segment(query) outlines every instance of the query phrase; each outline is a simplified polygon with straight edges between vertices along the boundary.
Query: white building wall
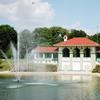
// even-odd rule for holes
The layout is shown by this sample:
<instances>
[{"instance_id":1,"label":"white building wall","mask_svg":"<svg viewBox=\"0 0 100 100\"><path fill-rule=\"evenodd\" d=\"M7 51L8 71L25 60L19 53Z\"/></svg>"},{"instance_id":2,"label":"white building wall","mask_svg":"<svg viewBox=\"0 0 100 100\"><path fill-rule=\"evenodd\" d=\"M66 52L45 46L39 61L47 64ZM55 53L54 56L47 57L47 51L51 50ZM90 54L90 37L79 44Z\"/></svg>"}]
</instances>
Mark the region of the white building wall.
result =
<instances>
[{"instance_id":1,"label":"white building wall","mask_svg":"<svg viewBox=\"0 0 100 100\"><path fill-rule=\"evenodd\" d=\"M63 47L59 47L58 62L58 71L73 71L71 70L76 71L93 71L91 70L95 67L96 63L96 60L95 47L90 47L91 50L90 55L91 53L91 57L84 57L84 55L83 50L87 47L84 47L80 48L82 47L78 47L80 50L80 57L73 57L73 49L76 47L69 47L70 51L70 57L62 57L62 50L65 48Z\"/></svg>"},{"instance_id":2,"label":"white building wall","mask_svg":"<svg viewBox=\"0 0 100 100\"><path fill-rule=\"evenodd\" d=\"M92 70L96 65L96 54L95 47L90 47L91 51L91 57L84 57L83 50L88 47L78 47L80 50L80 57L76 58L78 57L73 57L73 49L76 47L68 47L68 48L70 51L70 57L63 57L62 54L62 50L66 47L59 47L58 52L58 61L56 60L55 62L53 59L53 53L51 54L51 58L45 58L45 53L43 53L43 58L37 58L37 54L35 52L34 57L34 62L36 63L40 63L53 64L57 64L58 66L58 71L73 71L71 70L76 71L92 71Z\"/></svg>"}]
</instances>

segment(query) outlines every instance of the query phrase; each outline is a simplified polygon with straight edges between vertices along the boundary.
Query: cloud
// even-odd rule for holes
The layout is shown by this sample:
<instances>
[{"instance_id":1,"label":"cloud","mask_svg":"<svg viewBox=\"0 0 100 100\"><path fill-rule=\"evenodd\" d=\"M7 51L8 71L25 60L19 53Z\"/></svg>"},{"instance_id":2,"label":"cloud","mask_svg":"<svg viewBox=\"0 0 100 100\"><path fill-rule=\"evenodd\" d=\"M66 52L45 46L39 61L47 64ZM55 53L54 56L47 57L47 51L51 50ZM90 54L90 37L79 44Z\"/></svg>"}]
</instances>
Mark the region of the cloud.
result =
<instances>
[{"instance_id":1,"label":"cloud","mask_svg":"<svg viewBox=\"0 0 100 100\"><path fill-rule=\"evenodd\" d=\"M69 29L76 29L80 28L81 23L78 21L77 22L73 23L75 24L69 25Z\"/></svg>"},{"instance_id":2,"label":"cloud","mask_svg":"<svg viewBox=\"0 0 100 100\"><path fill-rule=\"evenodd\" d=\"M9 4L15 2L17 0L0 0L0 4Z\"/></svg>"},{"instance_id":3,"label":"cloud","mask_svg":"<svg viewBox=\"0 0 100 100\"><path fill-rule=\"evenodd\" d=\"M54 15L54 10L48 2L44 2L41 0L18 0L14 1L10 3L0 3L0 17L4 19L6 19L11 22L16 24L17 26L28 27L28 28L40 25L44 25L49 23L49 21L51 21Z\"/></svg>"},{"instance_id":4,"label":"cloud","mask_svg":"<svg viewBox=\"0 0 100 100\"><path fill-rule=\"evenodd\" d=\"M82 30L86 32L88 34L92 34L96 32L95 28L90 28L86 26L82 25L83 24L79 21L77 21L73 24L66 27L70 30L71 29Z\"/></svg>"}]
</instances>

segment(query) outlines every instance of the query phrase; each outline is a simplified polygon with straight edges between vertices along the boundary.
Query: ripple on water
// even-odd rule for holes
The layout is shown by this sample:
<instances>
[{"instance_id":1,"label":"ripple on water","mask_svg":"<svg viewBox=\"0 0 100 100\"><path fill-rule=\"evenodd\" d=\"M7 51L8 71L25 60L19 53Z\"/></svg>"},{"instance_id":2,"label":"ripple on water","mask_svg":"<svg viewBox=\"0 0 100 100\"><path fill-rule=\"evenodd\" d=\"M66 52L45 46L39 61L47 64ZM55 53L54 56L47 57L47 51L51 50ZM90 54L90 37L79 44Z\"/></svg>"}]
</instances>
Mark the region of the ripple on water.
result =
<instances>
[{"instance_id":1,"label":"ripple on water","mask_svg":"<svg viewBox=\"0 0 100 100\"><path fill-rule=\"evenodd\" d=\"M51 83L44 83L40 82L38 83L24 83L27 85L44 85L53 86L57 86L57 84Z\"/></svg>"},{"instance_id":2,"label":"ripple on water","mask_svg":"<svg viewBox=\"0 0 100 100\"><path fill-rule=\"evenodd\" d=\"M26 83L20 84L10 85L6 88L14 89L21 88L27 86L33 86L36 85L34 86L38 85L41 86L39 85L46 86L57 86L57 84L49 83L41 83L43 82L36 83L32 82L34 83Z\"/></svg>"},{"instance_id":3,"label":"ripple on water","mask_svg":"<svg viewBox=\"0 0 100 100\"><path fill-rule=\"evenodd\" d=\"M6 88L14 89L24 87L26 85L15 84L17 85L10 85Z\"/></svg>"}]
</instances>

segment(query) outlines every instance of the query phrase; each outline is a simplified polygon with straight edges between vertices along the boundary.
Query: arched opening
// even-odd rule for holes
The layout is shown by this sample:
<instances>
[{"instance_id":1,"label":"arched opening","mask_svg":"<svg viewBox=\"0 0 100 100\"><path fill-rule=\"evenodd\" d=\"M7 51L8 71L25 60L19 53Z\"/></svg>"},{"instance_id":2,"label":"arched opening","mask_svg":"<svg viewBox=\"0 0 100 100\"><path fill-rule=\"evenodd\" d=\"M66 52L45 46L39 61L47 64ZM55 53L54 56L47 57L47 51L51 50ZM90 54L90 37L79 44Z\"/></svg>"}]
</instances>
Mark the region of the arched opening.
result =
<instances>
[{"instance_id":1,"label":"arched opening","mask_svg":"<svg viewBox=\"0 0 100 100\"><path fill-rule=\"evenodd\" d=\"M90 50L91 49L88 48L84 49L84 57L90 57Z\"/></svg>"},{"instance_id":2,"label":"arched opening","mask_svg":"<svg viewBox=\"0 0 100 100\"><path fill-rule=\"evenodd\" d=\"M80 49L79 48L75 48L73 51L73 57L80 57Z\"/></svg>"},{"instance_id":3,"label":"arched opening","mask_svg":"<svg viewBox=\"0 0 100 100\"><path fill-rule=\"evenodd\" d=\"M63 57L69 57L70 55L70 50L68 48L64 48L63 51Z\"/></svg>"}]
</instances>

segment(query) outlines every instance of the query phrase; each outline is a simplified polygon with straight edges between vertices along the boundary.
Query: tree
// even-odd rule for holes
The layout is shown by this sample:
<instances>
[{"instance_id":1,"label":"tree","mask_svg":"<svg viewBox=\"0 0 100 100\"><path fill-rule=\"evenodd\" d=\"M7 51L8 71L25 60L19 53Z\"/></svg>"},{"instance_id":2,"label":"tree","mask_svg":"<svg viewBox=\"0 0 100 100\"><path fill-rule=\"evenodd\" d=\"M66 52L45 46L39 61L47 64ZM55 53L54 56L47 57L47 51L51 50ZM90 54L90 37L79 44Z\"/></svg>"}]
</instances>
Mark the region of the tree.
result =
<instances>
[{"instance_id":1,"label":"tree","mask_svg":"<svg viewBox=\"0 0 100 100\"><path fill-rule=\"evenodd\" d=\"M100 33L96 33L98 34L91 35L90 38L92 40L96 42L100 43Z\"/></svg>"},{"instance_id":2,"label":"tree","mask_svg":"<svg viewBox=\"0 0 100 100\"><path fill-rule=\"evenodd\" d=\"M61 27L52 27L48 28L44 27L45 28L37 28L33 31L34 37L34 42L35 40L36 44L41 45L48 45L46 46L50 45L49 46L54 44L63 40L63 37L66 33L68 36L68 31L65 29Z\"/></svg>"},{"instance_id":3,"label":"tree","mask_svg":"<svg viewBox=\"0 0 100 100\"><path fill-rule=\"evenodd\" d=\"M45 27L43 28L36 28L32 33L34 38L33 41L35 45L35 46L40 44L43 45L43 44L48 45L47 41L48 37L49 29Z\"/></svg>"},{"instance_id":4,"label":"tree","mask_svg":"<svg viewBox=\"0 0 100 100\"><path fill-rule=\"evenodd\" d=\"M50 30L50 36L51 34L50 41L51 43L50 44L52 45L61 41L63 41L63 38L65 34L68 36L69 36L68 30L61 27L51 27Z\"/></svg>"},{"instance_id":5,"label":"tree","mask_svg":"<svg viewBox=\"0 0 100 100\"><path fill-rule=\"evenodd\" d=\"M78 37L86 37L87 35L84 31L80 30L76 30L75 29L71 30L71 33L69 34L69 38Z\"/></svg>"},{"instance_id":6,"label":"tree","mask_svg":"<svg viewBox=\"0 0 100 100\"><path fill-rule=\"evenodd\" d=\"M30 49L33 49L33 37L30 31L26 29L20 33L20 57L23 58L25 57L27 51L28 53L32 50Z\"/></svg>"},{"instance_id":7,"label":"tree","mask_svg":"<svg viewBox=\"0 0 100 100\"><path fill-rule=\"evenodd\" d=\"M17 33L15 29L9 25L0 25L0 51L1 49L4 53L5 52L9 49L10 45L10 41L11 42L16 46L17 46ZM0 55L1 55L1 54L0 53Z\"/></svg>"}]
</instances>

